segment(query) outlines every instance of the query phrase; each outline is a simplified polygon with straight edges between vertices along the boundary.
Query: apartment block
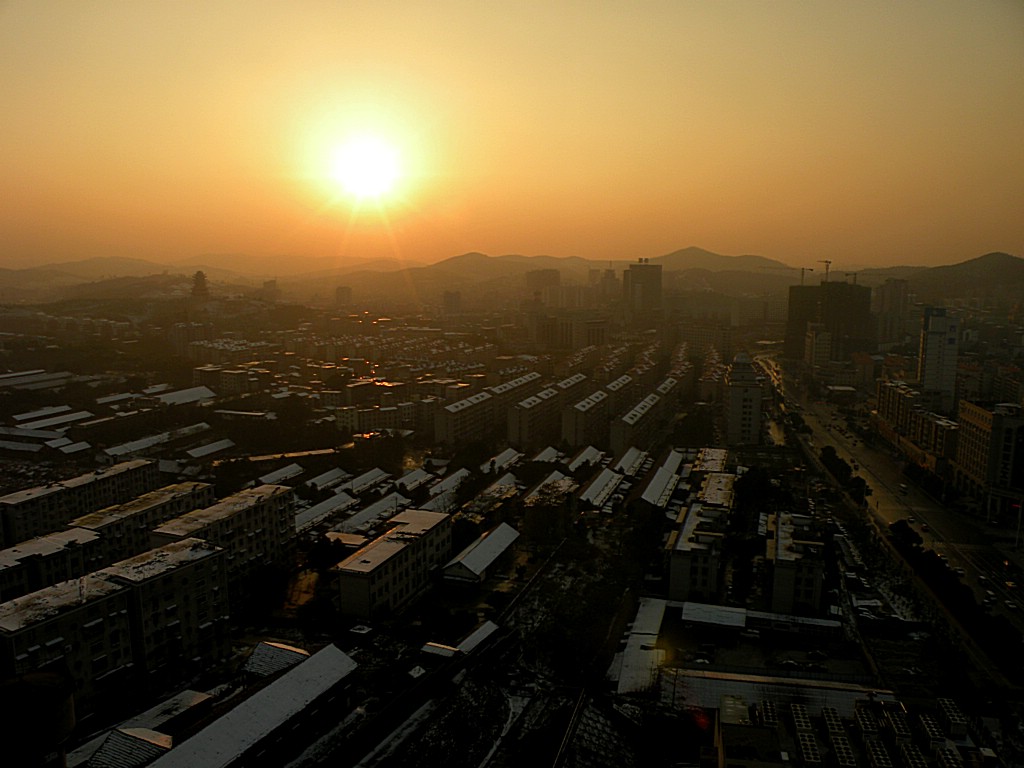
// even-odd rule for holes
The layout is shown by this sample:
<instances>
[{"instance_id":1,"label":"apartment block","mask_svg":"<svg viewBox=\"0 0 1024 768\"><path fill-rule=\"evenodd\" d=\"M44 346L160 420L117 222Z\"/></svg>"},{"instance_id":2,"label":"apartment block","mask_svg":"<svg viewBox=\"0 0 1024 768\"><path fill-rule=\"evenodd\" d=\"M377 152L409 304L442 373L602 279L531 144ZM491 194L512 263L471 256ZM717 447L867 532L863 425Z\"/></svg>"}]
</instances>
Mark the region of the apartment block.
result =
<instances>
[{"instance_id":1,"label":"apartment block","mask_svg":"<svg viewBox=\"0 0 1024 768\"><path fill-rule=\"evenodd\" d=\"M959 431L954 469L954 483L961 492L974 497L982 506L987 517L999 517L1008 515L1015 504L1019 504L1024 496L1024 410L1019 404L1009 403L987 405L961 400L958 415Z\"/></svg>"},{"instance_id":2,"label":"apartment block","mask_svg":"<svg viewBox=\"0 0 1024 768\"><path fill-rule=\"evenodd\" d=\"M100 571L96 575L127 588L132 651L136 683L152 690L186 679L225 660L229 654L228 605L225 550L201 539L187 538L122 561Z\"/></svg>"},{"instance_id":3,"label":"apartment block","mask_svg":"<svg viewBox=\"0 0 1024 768\"><path fill-rule=\"evenodd\" d=\"M589 445L604 447L608 444L609 432L609 412L610 398L605 390L598 390L589 396L567 407L562 410L562 438L573 448Z\"/></svg>"},{"instance_id":4,"label":"apartment block","mask_svg":"<svg viewBox=\"0 0 1024 768\"><path fill-rule=\"evenodd\" d=\"M762 425L763 392L749 355L745 353L739 353L735 357L725 380L724 399L727 443L731 445L757 445L761 443Z\"/></svg>"},{"instance_id":5,"label":"apartment block","mask_svg":"<svg viewBox=\"0 0 1024 768\"><path fill-rule=\"evenodd\" d=\"M820 533L812 528L810 517L790 514L774 514L769 516L767 522L766 561L772 569L772 581L771 610L776 613L786 614L815 612L820 606L825 567L824 556L824 543Z\"/></svg>"},{"instance_id":6,"label":"apartment block","mask_svg":"<svg viewBox=\"0 0 1024 768\"><path fill-rule=\"evenodd\" d=\"M558 390L550 386L508 408L508 443L522 450L529 451L558 441L561 425L561 400Z\"/></svg>"},{"instance_id":7,"label":"apartment block","mask_svg":"<svg viewBox=\"0 0 1024 768\"><path fill-rule=\"evenodd\" d=\"M84 474L77 477L43 486L22 490L0 497L0 546L10 546L33 537L59 530L71 520L110 505L124 502L156 488L159 483L158 463L147 460L132 460Z\"/></svg>"},{"instance_id":8,"label":"apartment block","mask_svg":"<svg viewBox=\"0 0 1024 768\"><path fill-rule=\"evenodd\" d=\"M725 452L705 448L694 465L695 471L703 472L696 501L681 511L677 519L677 527L670 535L665 547L665 568L669 583L668 592L669 599L711 601L717 597L722 565L722 551L728 518L732 511L735 478L732 474L719 471L724 463Z\"/></svg>"},{"instance_id":9,"label":"apartment block","mask_svg":"<svg viewBox=\"0 0 1024 768\"><path fill-rule=\"evenodd\" d=\"M263 485L243 490L210 506L192 511L167 522L152 531L151 544L156 547L190 538L205 539L225 550L226 567L229 583L235 587L247 576L268 565L284 562L294 545L295 528L294 524L295 500L291 489L285 486L273 485Z\"/></svg>"},{"instance_id":10,"label":"apartment block","mask_svg":"<svg viewBox=\"0 0 1024 768\"><path fill-rule=\"evenodd\" d=\"M951 413L955 403L959 340L959 323L958 318L948 315L945 308L937 307L925 307L919 341L918 380L923 391L938 393L941 399L941 412L947 414Z\"/></svg>"},{"instance_id":11,"label":"apartment block","mask_svg":"<svg viewBox=\"0 0 1024 768\"><path fill-rule=\"evenodd\" d=\"M609 407L612 413L619 412L635 401L635 397L639 391L636 383L633 377L628 374L624 374L606 384L605 389L610 398Z\"/></svg>"},{"instance_id":12,"label":"apartment block","mask_svg":"<svg viewBox=\"0 0 1024 768\"><path fill-rule=\"evenodd\" d=\"M80 529L70 529L41 536L0 551L0 600L6 601L60 582L78 578L101 567L109 562L102 559L102 538L94 532Z\"/></svg>"},{"instance_id":13,"label":"apartment block","mask_svg":"<svg viewBox=\"0 0 1024 768\"><path fill-rule=\"evenodd\" d=\"M662 424L660 404L662 399L657 395L652 393L638 403L621 417L613 420L610 429L610 447L613 454L622 454L630 447L635 445L645 449L653 435Z\"/></svg>"},{"instance_id":14,"label":"apartment block","mask_svg":"<svg viewBox=\"0 0 1024 768\"><path fill-rule=\"evenodd\" d=\"M60 583L0 604L0 678L45 670L68 676L73 683L77 709L87 712L98 697L123 691L125 684L130 682L133 662L129 613L129 587L96 575L89 575L79 579Z\"/></svg>"},{"instance_id":15,"label":"apartment block","mask_svg":"<svg viewBox=\"0 0 1024 768\"><path fill-rule=\"evenodd\" d=\"M453 445L458 443L475 441L483 438L491 427L493 422L494 406L490 392L481 392L469 397L447 405L438 411L435 418L435 439L439 442Z\"/></svg>"},{"instance_id":16,"label":"apartment block","mask_svg":"<svg viewBox=\"0 0 1024 768\"><path fill-rule=\"evenodd\" d=\"M121 504L111 506L70 521L69 526L94 532L99 535L102 563L101 567L146 551L151 547L150 531L163 523L193 510L206 507L215 502L215 492L212 484L197 482L186 482L163 487Z\"/></svg>"},{"instance_id":17,"label":"apartment block","mask_svg":"<svg viewBox=\"0 0 1024 768\"><path fill-rule=\"evenodd\" d=\"M394 613L409 603L430 586L432 573L449 561L452 549L450 518L449 514L420 510L405 510L388 520L392 528L334 567L338 582L340 609L347 615L365 619Z\"/></svg>"},{"instance_id":18,"label":"apartment block","mask_svg":"<svg viewBox=\"0 0 1024 768\"><path fill-rule=\"evenodd\" d=\"M722 547L725 536L725 521L712 514L706 514L700 504L694 504L682 511L677 520L677 529L671 532L665 548L669 600L682 600L713 601L717 595L722 564Z\"/></svg>"}]
</instances>

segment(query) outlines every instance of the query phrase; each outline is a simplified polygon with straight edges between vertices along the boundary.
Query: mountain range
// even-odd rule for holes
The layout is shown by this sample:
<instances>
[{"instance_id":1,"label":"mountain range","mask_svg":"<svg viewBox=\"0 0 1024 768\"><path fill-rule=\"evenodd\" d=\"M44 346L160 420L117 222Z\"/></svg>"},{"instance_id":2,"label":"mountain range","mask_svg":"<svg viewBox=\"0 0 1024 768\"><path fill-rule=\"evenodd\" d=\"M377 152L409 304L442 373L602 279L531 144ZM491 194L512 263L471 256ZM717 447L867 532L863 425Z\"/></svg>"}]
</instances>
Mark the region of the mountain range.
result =
<instances>
[{"instance_id":1,"label":"mountain range","mask_svg":"<svg viewBox=\"0 0 1024 768\"><path fill-rule=\"evenodd\" d=\"M0 304L40 303L65 298L153 297L185 294L192 274L202 269L216 292L249 293L275 278L285 300L331 300L336 286L349 286L359 302L387 300L394 305L438 304L443 291L461 291L479 303L506 296L512 288L525 286L525 273L536 270L558 269L562 284L587 284L595 271L613 270L618 277L631 263L626 260L602 261L571 257L508 255L490 256L472 251L431 264L402 262L396 259L345 259L302 257L253 258L240 254L209 254L171 263L125 258L96 258L17 269L0 269ZM733 296L761 296L785 292L790 285L815 284L826 277L822 261L802 270L773 259L753 255L725 256L693 246L644 260L662 265L665 291L695 291ZM937 267L887 267L848 272L839 269L829 270L829 279L877 286L889 279L905 279L917 300L937 303L952 297L987 297L1004 299L1024 295L1024 259L1003 253L991 253L953 265ZM283 262L289 265L289 275L276 273Z\"/></svg>"}]
</instances>

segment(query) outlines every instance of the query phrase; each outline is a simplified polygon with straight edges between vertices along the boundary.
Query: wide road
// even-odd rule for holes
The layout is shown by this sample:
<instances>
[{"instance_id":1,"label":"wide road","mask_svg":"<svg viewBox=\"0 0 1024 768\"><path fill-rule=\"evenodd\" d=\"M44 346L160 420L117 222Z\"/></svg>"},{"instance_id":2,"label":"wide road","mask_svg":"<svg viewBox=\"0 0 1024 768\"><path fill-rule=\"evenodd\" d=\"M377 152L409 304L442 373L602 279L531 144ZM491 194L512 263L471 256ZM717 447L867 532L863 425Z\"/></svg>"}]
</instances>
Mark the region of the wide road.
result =
<instances>
[{"instance_id":1,"label":"wide road","mask_svg":"<svg viewBox=\"0 0 1024 768\"><path fill-rule=\"evenodd\" d=\"M903 461L884 446L867 446L850 430L834 405L821 401L813 401L797 394L791 382L775 367L761 360L777 389L781 389L788 404L799 403L804 421L812 430L812 435L800 437L816 455L827 444L866 481L872 492L868 498L870 511L883 527L900 519L907 519L923 539L924 545L946 558L949 564L974 591L980 603L987 600L990 610L1008 616L1019 628L1024 626L1024 581L1016 572L1014 567L991 542L991 532L978 520L964 516L947 508L908 481L903 474Z\"/></svg>"}]
</instances>

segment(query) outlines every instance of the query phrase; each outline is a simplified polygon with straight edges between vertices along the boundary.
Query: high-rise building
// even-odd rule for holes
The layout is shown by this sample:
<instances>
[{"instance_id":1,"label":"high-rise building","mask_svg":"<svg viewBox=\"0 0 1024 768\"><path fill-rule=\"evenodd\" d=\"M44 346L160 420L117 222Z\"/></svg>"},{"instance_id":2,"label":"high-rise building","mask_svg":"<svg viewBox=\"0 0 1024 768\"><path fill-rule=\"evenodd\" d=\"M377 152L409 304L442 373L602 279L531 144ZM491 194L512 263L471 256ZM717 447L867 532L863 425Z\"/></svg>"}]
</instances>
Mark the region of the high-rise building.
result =
<instances>
[{"instance_id":1,"label":"high-rise building","mask_svg":"<svg viewBox=\"0 0 1024 768\"><path fill-rule=\"evenodd\" d=\"M791 286L784 349L785 356L790 359L802 360L806 357L807 323L821 323L830 336L830 361L846 361L855 352L874 352L875 334L871 312L871 289L866 286L843 282L823 282L817 286Z\"/></svg>"},{"instance_id":2,"label":"high-rise building","mask_svg":"<svg viewBox=\"0 0 1024 768\"><path fill-rule=\"evenodd\" d=\"M941 410L945 413L951 413L955 405L955 391L958 357L959 325L957 318L947 315L945 308L926 307L923 315L920 339L918 366L918 378L922 391L941 395Z\"/></svg>"},{"instance_id":3,"label":"high-rise building","mask_svg":"<svg viewBox=\"0 0 1024 768\"><path fill-rule=\"evenodd\" d=\"M908 313L908 280L890 278L881 286L874 289L872 293L872 311L876 319L876 329L878 345L882 349L887 349L894 345L902 344L906 340Z\"/></svg>"},{"instance_id":4,"label":"high-rise building","mask_svg":"<svg viewBox=\"0 0 1024 768\"><path fill-rule=\"evenodd\" d=\"M761 441L762 400L764 396L749 354L740 352L735 357L727 375L724 395L727 439L728 445L758 445Z\"/></svg>"},{"instance_id":5,"label":"high-rise building","mask_svg":"<svg viewBox=\"0 0 1024 768\"><path fill-rule=\"evenodd\" d=\"M801 286L790 286L787 319L784 343L784 355L787 359L796 360L803 360L805 356L805 343L808 323L817 322L819 312L818 307L820 290L818 286Z\"/></svg>"},{"instance_id":6,"label":"high-rise building","mask_svg":"<svg viewBox=\"0 0 1024 768\"><path fill-rule=\"evenodd\" d=\"M1024 498L1024 414L1020 405L1006 403L989 406L960 400L958 413L959 433L956 448L954 482L959 492L972 496L981 503L988 517L1005 515Z\"/></svg>"},{"instance_id":7,"label":"high-rise building","mask_svg":"<svg viewBox=\"0 0 1024 768\"><path fill-rule=\"evenodd\" d=\"M630 264L628 269L623 272L623 294L626 317L632 324L643 324L653 322L660 318L662 307L662 264L650 264L648 259L642 259L636 263Z\"/></svg>"},{"instance_id":8,"label":"high-rise building","mask_svg":"<svg viewBox=\"0 0 1024 768\"><path fill-rule=\"evenodd\" d=\"M874 329L870 311L871 291L869 287L854 283L838 282L823 282L819 287L821 292L820 311L820 319L832 337L831 361L846 361L854 352L874 352Z\"/></svg>"}]
</instances>

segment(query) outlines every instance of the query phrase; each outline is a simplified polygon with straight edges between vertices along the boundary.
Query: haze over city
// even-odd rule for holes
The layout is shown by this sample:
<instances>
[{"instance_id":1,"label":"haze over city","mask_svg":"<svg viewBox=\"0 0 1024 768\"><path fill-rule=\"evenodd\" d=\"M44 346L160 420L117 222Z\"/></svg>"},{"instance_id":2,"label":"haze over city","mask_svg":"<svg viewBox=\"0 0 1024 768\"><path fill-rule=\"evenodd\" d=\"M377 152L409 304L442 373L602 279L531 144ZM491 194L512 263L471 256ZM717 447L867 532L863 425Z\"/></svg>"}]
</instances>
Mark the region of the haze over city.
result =
<instances>
[{"instance_id":1,"label":"haze over city","mask_svg":"<svg viewBox=\"0 0 1024 768\"><path fill-rule=\"evenodd\" d=\"M436 261L468 251L613 259L655 257L692 244L724 254L756 254L798 265L825 258L853 266L951 264L994 251L1024 253L1024 143L1019 140L1024 117L1024 6L1016 2L760 2L524 3L509 6L466 2L368 4L315 2L122 3L33 1L0 3L0 153L3 243L0 266L13 267L102 256L184 260L208 253L394 258L412 263ZM338 157L355 137L384 147L385 179L362 187L345 179Z\"/></svg>"},{"instance_id":2,"label":"haze over city","mask_svg":"<svg viewBox=\"0 0 1024 768\"><path fill-rule=\"evenodd\" d=\"M510 2L0 0L0 765L42 768L1024 768L1024 5L1019 0Z\"/></svg>"}]
</instances>

